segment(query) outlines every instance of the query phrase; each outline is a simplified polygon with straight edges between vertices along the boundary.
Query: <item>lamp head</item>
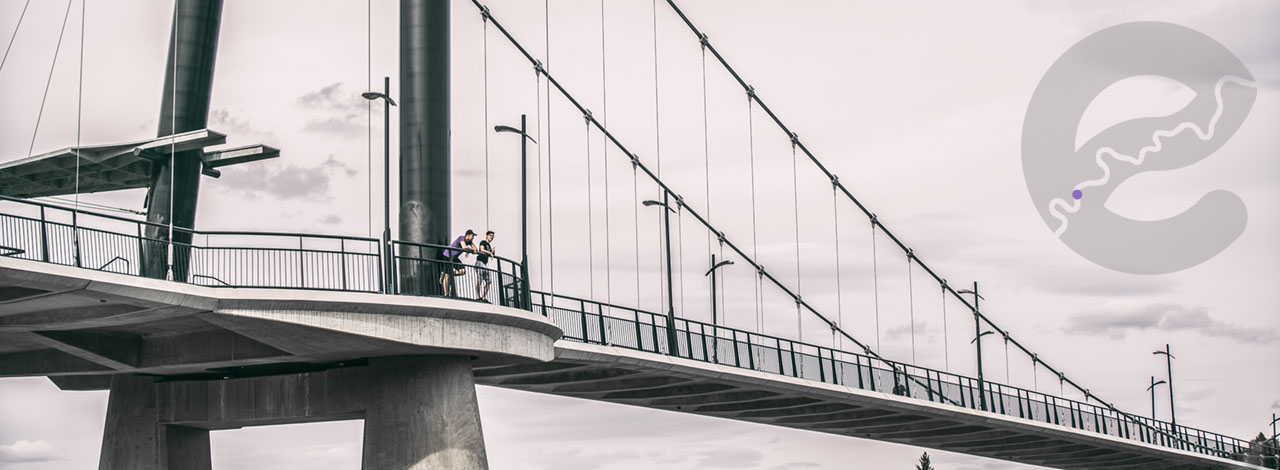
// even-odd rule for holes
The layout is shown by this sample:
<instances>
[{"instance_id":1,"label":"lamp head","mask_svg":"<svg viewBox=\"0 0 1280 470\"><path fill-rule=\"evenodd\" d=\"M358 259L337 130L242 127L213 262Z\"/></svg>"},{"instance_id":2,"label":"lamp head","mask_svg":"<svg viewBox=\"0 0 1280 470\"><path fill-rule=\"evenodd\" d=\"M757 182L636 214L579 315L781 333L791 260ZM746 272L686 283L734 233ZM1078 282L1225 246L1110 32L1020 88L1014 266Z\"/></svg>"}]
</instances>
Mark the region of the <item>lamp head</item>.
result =
<instances>
[{"instance_id":1,"label":"lamp head","mask_svg":"<svg viewBox=\"0 0 1280 470\"><path fill-rule=\"evenodd\" d=\"M396 102L391 98L384 93L376 92L365 92L361 94L362 99L363 98L371 101L379 99L385 99L387 104L391 106L397 106Z\"/></svg>"},{"instance_id":2,"label":"lamp head","mask_svg":"<svg viewBox=\"0 0 1280 470\"><path fill-rule=\"evenodd\" d=\"M498 125L494 127L494 131L498 133L511 133L520 134L527 138L532 142L536 144L537 143L535 139L519 129L515 128L511 126L502 125Z\"/></svg>"}]
</instances>

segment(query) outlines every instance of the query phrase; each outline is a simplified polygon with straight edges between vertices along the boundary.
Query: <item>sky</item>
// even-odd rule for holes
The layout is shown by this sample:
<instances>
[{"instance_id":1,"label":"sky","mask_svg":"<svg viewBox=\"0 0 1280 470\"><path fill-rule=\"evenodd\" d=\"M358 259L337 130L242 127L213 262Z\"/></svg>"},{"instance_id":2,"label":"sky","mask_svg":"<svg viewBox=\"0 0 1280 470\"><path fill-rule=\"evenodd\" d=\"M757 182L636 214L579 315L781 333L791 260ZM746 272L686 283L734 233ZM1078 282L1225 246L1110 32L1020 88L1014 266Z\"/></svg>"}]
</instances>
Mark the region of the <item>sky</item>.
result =
<instances>
[{"instance_id":1,"label":"sky","mask_svg":"<svg viewBox=\"0 0 1280 470\"><path fill-rule=\"evenodd\" d=\"M980 281L984 312L1047 362L1125 411L1150 415L1149 377L1164 379L1165 363L1150 352L1172 345L1178 423L1244 438L1258 434L1280 408L1280 374L1269 373L1280 350L1280 323L1273 307L1280 268L1280 162L1272 157L1280 115L1280 3L1266 0L897 2L684 0L678 3L766 103L878 218L953 286ZM972 324L957 301L943 301L938 285L879 234L873 241L868 222L847 200L833 205L830 185L801 154L794 164L789 139L758 109L749 109L743 89L709 56L704 69L698 41L663 2L608 0L584 0L525 1L487 2L494 16L630 149L730 239L852 335L892 358L973 376ZM1240 196L1249 212L1242 237L1217 256L1190 269L1163 275L1130 275L1100 267L1072 251L1041 221L1022 176L1021 135L1029 100L1045 70L1074 43L1103 28L1135 21L1166 21L1201 31L1235 53L1258 82L1258 97L1242 126L1213 156L1179 170L1140 173L1115 190L1105 206L1132 219L1155 220L1178 214L1211 190L1226 189ZM224 9L209 125L234 144L263 143L282 149L281 159L224 169L221 178L203 180L196 228L368 235L381 232L381 108L358 97L388 75L398 96L398 1L229 1ZM659 194L643 175L634 180L626 159L557 94L539 93L532 67L464 0L452 0L453 231L495 229L498 254L519 258L519 151L516 139L487 131L527 113L534 133L530 254L534 287L658 311L664 303L659 215L637 202ZM155 135L173 2L133 0L87 1L81 38L81 0L73 0L60 49L57 45L66 2L31 2L0 73L0 162L71 146L146 139ZM923 449L739 422L492 388L478 387L491 468L666 469L711 468L788 469L909 468ZM91 468L97 463L107 392L61 392L44 378L0 379L0 467L19 469ZM214 468L358 468L362 423L349 421L213 432ZM751 273L740 261L726 269L721 321L730 326L831 346L831 334L814 316L798 316L788 300L768 285L757 302ZM1174 114L1196 96L1176 81L1143 75L1117 83L1094 99L1076 131L1078 142L1128 119ZM708 251L721 254L692 216L674 217L677 315L709 322ZM988 379L1053 392L1058 382L1015 352L1007 357L998 338L985 348ZM1022 468L1026 466L930 450L936 466L947 469ZM141 210L142 191L81 195L81 201ZM7 48L25 1L0 0L0 33ZM1156 396L1157 418L1168 419L1168 397Z\"/></svg>"}]
</instances>

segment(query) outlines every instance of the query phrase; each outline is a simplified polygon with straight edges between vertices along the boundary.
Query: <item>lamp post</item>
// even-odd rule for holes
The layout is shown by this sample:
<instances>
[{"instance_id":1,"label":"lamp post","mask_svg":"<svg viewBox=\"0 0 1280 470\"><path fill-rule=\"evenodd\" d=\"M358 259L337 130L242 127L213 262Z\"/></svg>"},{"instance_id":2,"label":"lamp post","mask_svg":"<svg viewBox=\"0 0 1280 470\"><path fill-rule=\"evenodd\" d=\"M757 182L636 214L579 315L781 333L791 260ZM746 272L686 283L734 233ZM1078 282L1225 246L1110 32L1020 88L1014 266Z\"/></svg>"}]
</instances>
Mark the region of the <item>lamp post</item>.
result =
<instances>
[{"instance_id":1,"label":"lamp post","mask_svg":"<svg viewBox=\"0 0 1280 470\"><path fill-rule=\"evenodd\" d=\"M669 214L674 210L669 205L669 200L670 192L664 190L663 197L663 201L647 200L643 201L641 205L648 206L660 206L664 208L664 224L666 252L667 290L668 307L667 322L667 330L669 353L678 356L678 348L677 337L675 331L675 324L672 276L671 255L671 244L669 227L670 223Z\"/></svg>"},{"instance_id":2,"label":"lamp post","mask_svg":"<svg viewBox=\"0 0 1280 470\"><path fill-rule=\"evenodd\" d=\"M1273 454L1280 454L1280 444L1277 440L1277 422L1280 422L1280 417L1278 417L1276 413L1272 413L1273 419L1270 424L1273 430L1273 435L1271 441L1272 450Z\"/></svg>"},{"instance_id":3,"label":"lamp post","mask_svg":"<svg viewBox=\"0 0 1280 470\"><path fill-rule=\"evenodd\" d=\"M719 268L734 264L732 260L722 260L717 262L716 257L713 253L711 256L711 267L703 276L710 276L711 284L711 306L713 330L713 350L711 356L711 361L715 364L715 356L718 349L718 332L715 330L718 325L716 288L716 272Z\"/></svg>"},{"instance_id":4,"label":"lamp post","mask_svg":"<svg viewBox=\"0 0 1280 470\"><path fill-rule=\"evenodd\" d=\"M974 306L975 336L971 343L976 344L977 368L977 375L980 399L980 406L983 411L987 411L987 403L983 371L981 337L993 332L981 332L981 319L979 305L979 300L983 298L978 292L978 282L974 281L972 290L964 289L957 292L960 294L972 294L974 297Z\"/></svg>"},{"instance_id":5,"label":"lamp post","mask_svg":"<svg viewBox=\"0 0 1280 470\"><path fill-rule=\"evenodd\" d=\"M385 293L392 294L392 252L389 208L390 204L389 182L390 164L390 107L397 106L395 101L390 97L390 77L384 77L384 89L382 93L370 91L360 94L365 100L384 100L384 228L382 236L382 242L384 255L383 260L383 288Z\"/></svg>"},{"instance_id":6,"label":"lamp post","mask_svg":"<svg viewBox=\"0 0 1280 470\"><path fill-rule=\"evenodd\" d=\"M1147 390L1151 392L1151 402L1152 412L1151 416L1154 421L1156 419L1155 396L1155 387L1162 384L1167 384L1167 382L1163 380L1157 381L1154 376L1151 376L1151 383Z\"/></svg>"},{"instance_id":7,"label":"lamp post","mask_svg":"<svg viewBox=\"0 0 1280 470\"><path fill-rule=\"evenodd\" d=\"M1166 344L1166 349L1162 351L1154 351L1152 355L1163 355L1166 357L1168 386L1169 390L1170 404L1170 418L1172 427L1175 435L1179 434L1177 429L1174 402L1173 388L1171 368L1171 361L1176 358L1171 355L1171 350L1169 344Z\"/></svg>"},{"instance_id":8,"label":"lamp post","mask_svg":"<svg viewBox=\"0 0 1280 470\"><path fill-rule=\"evenodd\" d=\"M528 270L528 237L527 204L528 200L527 193L527 140L538 143L526 133L527 115L521 114L521 125L519 129L503 125L495 126L494 130L498 133L508 132L522 135L521 144L521 175L522 179L521 188L521 241L522 251L521 266L522 286L521 295L523 304L525 308L532 310Z\"/></svg>"}]
</instances>

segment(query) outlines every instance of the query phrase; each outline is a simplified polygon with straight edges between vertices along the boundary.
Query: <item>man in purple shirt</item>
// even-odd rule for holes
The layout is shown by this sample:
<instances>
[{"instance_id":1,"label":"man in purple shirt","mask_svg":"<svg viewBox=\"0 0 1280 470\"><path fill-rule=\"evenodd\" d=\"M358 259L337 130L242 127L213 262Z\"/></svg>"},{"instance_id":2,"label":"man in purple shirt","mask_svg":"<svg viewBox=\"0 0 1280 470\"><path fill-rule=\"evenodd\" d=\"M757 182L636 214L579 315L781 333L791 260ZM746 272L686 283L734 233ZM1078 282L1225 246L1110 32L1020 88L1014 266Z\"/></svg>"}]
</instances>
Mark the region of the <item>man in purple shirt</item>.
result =
<instances>
[{"instance_id":1,"label":"man in purple shirt","mask_svg":"<svg viewBox=\"0 0 1280 470\"><path fill-rule=\"evenodd\" d=\"M442 270L441 284L444 295L449 297L452 277L459 276L465 274L465 269L460 259L468 251L474 253L476 252L476 247L473 243L475 234L472 230L468 229L464 235L458 237L450 244L450 248L445 249L441 252L446 261L447 259L448 266Z\"/></svg>"}]
</instances>

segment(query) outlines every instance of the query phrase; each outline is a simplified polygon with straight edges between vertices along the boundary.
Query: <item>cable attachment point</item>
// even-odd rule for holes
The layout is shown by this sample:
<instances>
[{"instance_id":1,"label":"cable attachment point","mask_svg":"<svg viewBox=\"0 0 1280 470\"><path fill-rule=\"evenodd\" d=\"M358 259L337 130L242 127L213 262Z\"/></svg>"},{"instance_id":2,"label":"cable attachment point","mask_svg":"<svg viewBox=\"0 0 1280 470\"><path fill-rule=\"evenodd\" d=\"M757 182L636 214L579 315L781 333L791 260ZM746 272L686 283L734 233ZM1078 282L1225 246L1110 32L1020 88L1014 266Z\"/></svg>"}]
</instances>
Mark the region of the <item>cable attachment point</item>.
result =
<instances>
[{"instance_id":1,"label":"cable attachment point","mask_svg":"<svg viewBox=\"0 0 1280 470\"><path fill-rule=\"evenodd\" d=\"M583 115L584 121L589 124L594 121L593 114L588 108Z\"/></svg>"},{"instance_id":2,"label":"cable attachment point","mask_svg":"<svg viewBox=\"0 0 1280 470\"><path fill-rule=\"evenodd\" d=\"M681 208L685 207L683 196L676 194L672 194L676 201L675 201L677 205L677 209L681 209Z\"/></svg>"},{"instance_id":3,"label":"cable attachment point","mask_svg":"<svg viewBox=\"0 0 1280 470\"><path fill-rule=\"evenodd\" d=\"M948 289L948 283L946 279L943 279L941 282L941 287L944 291Z\"/></svg>"},{"instance_id":4,"label":"cable attachment point","mask_svg":"<svg viewBox=\"0 0 1280 470\"><path fill-rule=\"evenodd\" d=\"M541 61L534 59L534 69L536 74L542 75L546 75L546 70L543 65Z\"/></svg>"},{"instance_id":5,"label":"cable attachment point","mask_svg":"<svg viewBox=\"0 0 1280 470\"><path fill-rule=\"evenodd\" d=\"M908 260L915 260L916 258L914 254L914 250L911 248L907 248L906 253Z\"/></svg>"},{"instance_id":6,"label":"cable attachment point","mask_svg":"<svg viewBox=\"0 0 1280 470\"><path fill-rule=\"evenodd\" d=\"M747 85L745 88L747 94L749 98L756 98L756 95L755 90L753 86Z\"/></svg>"},{"instance_id":7,"label":"cable attachment point","mask_svg":"<svg viewBox=\"0 0 1280 470\"><path fill-rule=\"evenodd\" d=\"M702 48L706 48L710 47L709 41L709 37L705 34L700 34L699 36L699 40Z\"/></svg>"},{"instance_id":8,"label":"cable attachment point","mask_svg":"<svg viewBox=\"0 0 1280 470\"><path fill-rule=\"evenodd\" d=\"M831 176L830 180L833 187L839 187L840 185L838 176L834 174L831 174Z\"/></svg>"},{"instance_id":9,"label":"cable attachment point","mask_svg":"<svg viewBox=\"0 0 1280 470\"><path fill-rule=\"evenodd\" d=\"M723 231L718 231L720 232L716 232L717 238L720 245L725 245L726 241L725 235Z\"/></svg>"},{"instance_id":10,"label":"cable attachment point","mask_svg":"<svg viewBox=\"0 0 1280 470\"><path fill-rule=\"evenodd\" d=\"M481 15L483 20L487 22L491 20L491 15L489 7L485 5L481 5Z\"/></svg>"},{"instance_id":11,"label":"cable attachment point","mask_svg":"<svg viewBox=\"0 0 1280 470\"><path fill-rule=\"evenodd\" d=\"M639 165L639 160L638 155L628 153L633 169L637 168Z\"/></svg>"},{"instance_id":12,"label":"cable attachment point","mask_svg":"<svg viewBox=\"0 0 1280 470\"><path fill-rule=\"evenodd\" d=\"M798 295L794 295L794 301L797 307L798 308L805 304L803 302L802 296Z\"/></svg>"},{"instance_id":13,"label":"cable attachment point","mask_svg":"<svg viewBox=\"0 0 1280 470\"><path fill-rule=\"evenodd\" d=\"M791 143L793 149L798 146L799 146L799 142L798 135L797 133L791 132L789 135Z\"/></svg>"}]
</instances>

